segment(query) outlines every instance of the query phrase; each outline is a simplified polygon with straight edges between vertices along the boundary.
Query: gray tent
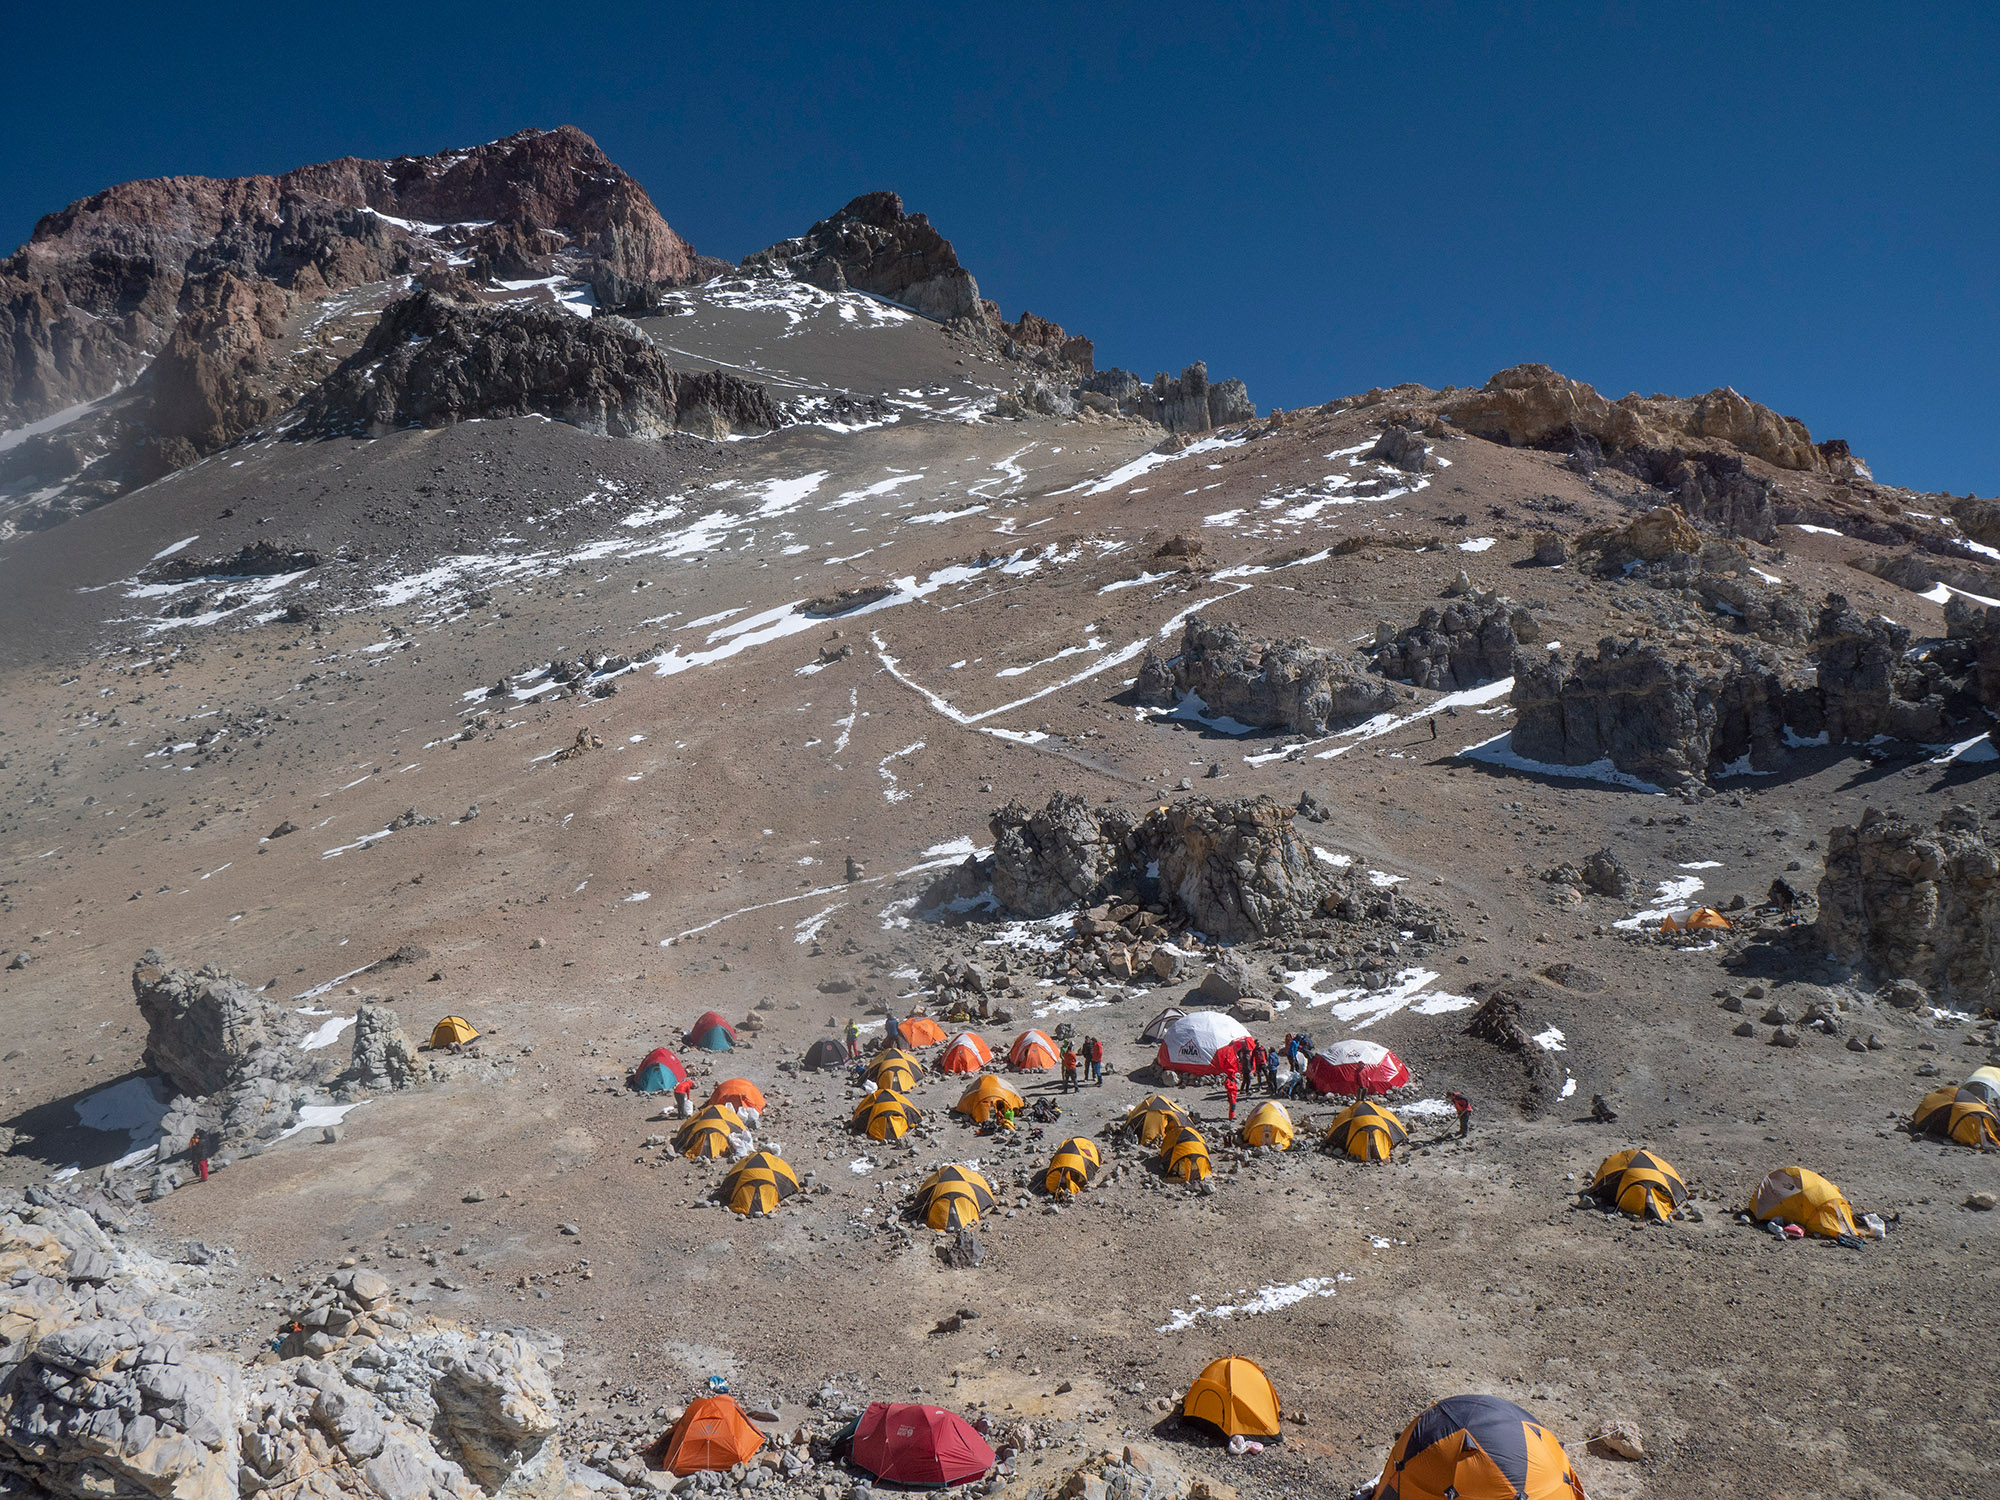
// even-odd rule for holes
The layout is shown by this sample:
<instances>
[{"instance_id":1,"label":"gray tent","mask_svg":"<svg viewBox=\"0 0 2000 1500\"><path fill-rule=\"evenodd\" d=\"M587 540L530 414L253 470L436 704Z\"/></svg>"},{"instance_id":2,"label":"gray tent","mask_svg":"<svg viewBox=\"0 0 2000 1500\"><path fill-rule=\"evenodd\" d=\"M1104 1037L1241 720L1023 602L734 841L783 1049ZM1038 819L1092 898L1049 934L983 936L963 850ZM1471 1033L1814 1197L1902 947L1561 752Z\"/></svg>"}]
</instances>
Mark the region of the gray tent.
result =
<instances>
[{"instance_id":1,"label":"gray tent","mask_svg":"<svg viewBox=\"0 0 2000 1500\"><path fill-rule=\"evenodd\" d=\"M1186 1014L1182 1008L1170 1006L1161 1011L1148 1025L1141 1034L1139 1040L1144 1043L1156 1044L1162 1041L1166 1030L1173 1022Z\"/></svg>"}]
</instances>

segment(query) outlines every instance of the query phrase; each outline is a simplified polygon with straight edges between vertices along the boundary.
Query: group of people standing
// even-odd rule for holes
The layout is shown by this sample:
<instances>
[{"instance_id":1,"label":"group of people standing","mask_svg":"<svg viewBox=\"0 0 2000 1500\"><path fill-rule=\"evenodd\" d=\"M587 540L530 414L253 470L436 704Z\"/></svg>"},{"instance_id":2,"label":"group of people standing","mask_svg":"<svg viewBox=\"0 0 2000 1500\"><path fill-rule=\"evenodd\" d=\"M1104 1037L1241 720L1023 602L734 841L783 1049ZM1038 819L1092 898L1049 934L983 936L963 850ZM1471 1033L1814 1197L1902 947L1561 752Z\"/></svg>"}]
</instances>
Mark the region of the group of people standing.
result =
<instances>
[{"instance_id":1,"label":"group of people standing","mask_svg":"<svg viewBox=\"0 0 2000 1500\"><path fill-rule=\"evenodd\" d=\"M1077 1092L1080 1088L1078 1073L1080 1062L1086 1079L1102 1087L1103 1046L1098 1038L1091 1036L1083 1039L1080 1052L1073 1040L1064 1040L1060 1057L1064 1092Z\"/></svg>"}]
</instances>

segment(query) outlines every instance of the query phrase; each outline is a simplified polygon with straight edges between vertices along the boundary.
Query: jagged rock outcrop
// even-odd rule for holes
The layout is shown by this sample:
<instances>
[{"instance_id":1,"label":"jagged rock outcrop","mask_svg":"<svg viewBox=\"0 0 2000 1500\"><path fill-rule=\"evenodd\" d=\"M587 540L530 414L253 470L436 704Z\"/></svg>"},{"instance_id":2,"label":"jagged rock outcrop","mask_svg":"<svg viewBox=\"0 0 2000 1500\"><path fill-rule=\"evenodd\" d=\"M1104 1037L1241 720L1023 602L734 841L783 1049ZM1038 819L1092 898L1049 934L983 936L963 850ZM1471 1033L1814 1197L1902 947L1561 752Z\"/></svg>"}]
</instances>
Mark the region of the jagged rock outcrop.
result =
<instances>
[{"instance_id":1,"label":"jagged rock outcrop","mask_svg":"<svg viewBox=\"0 0 2000 1500\"><path fill-rule=\"evenodd\" d=\"M1781 469L1851 475L1855 462L1842 442L1815 445L1806 426L1723 387L1694 398L1631 395L1610 402L1587 384L1568 379L1544 364L1524 364L1497 373L1480 389L1443 402L1443 413L1468 433L1517 446L1571 450L1577 438L1588 438L1602 457L1639 449L1666 453L1704 441L1721 442Z\"/></svg>"},{"instance_id":2,"label":"jagged rock outcrop","mask_svg":"<svg viewBox=\"0 0 2000 1500\"><path fill-rule=\"evenodd\" d=\"M1007 323L995 317L997 342L1001 353L1009 358L1037 364L1049 369L1073 375L1089 376L1094 370L1094 344L1086 336L1070 334L1056 323L1024 310L1017 322Z\"/></svg>"},{"instance_id":3,"label":"jagged rock outcrop","mask_svg":"<svg viewBox=\"0 0 2000 1500\"><path fill-rule=\"evenodd\" d=\"M133 967L133 991L148 1031L143 1063L161 1073L181 1093L194 1096L217 1094L240 1081L247 1072L262 1066L278 1067L287 1076L294 1076L304 1068L284 1066L310 1028L291 1011L267 1004L255 991L212 964L195 971L166 968L163 956L151 950Z\"/></svg>"},{"instance_id":4,"label":"jagged rock outcrop","mask_svg":"<svg viewBox=\"0 0 2000 1500\"><path fill-rule=\"evenodd\" d=\"M745 270L786 273L830 292L856 290L887 298L941 323L962 317L984 328L990 321L973 276L960 262L952 246L922 213L906 214L900 195L887 190L860 194L838 212L814 224L805 235L776 244L743 259Z\"/></svg>"},{"instance_id":5,"label":"jagged rock outcrop","mask_svg":"<svg viewBox=\"0 0 2000 1500\"><path fill-rule=\"evenodd\" d=\"M1955 805L1933 827L1870 807L1857 825L1835 828L1829 833L1825 870L1819 888L1818 936L1837 958L1866 970L1882 981L1910 980L1924 987L1941 1003L1978 1010L2000 997L2000 852L1987 839L1975 810Z\"/></svg>"},{"instance_id":6,"label":"jagged rock outcrop","mask_svg":"<svg viewBox=\"0 0 2000 1500\"><path fill-rule=\"evenodd\" d=\"M250 1367L193 1341L205 1276L196 1267L169 1264L114 1237L84 1209L0 1201L0 1281L9 1291L0 1313L0 1474L27 1493L76 1500L129 1496L177 1500L231 1500L262 1493L371 1500L557 1500L568 1485L549 1361L560 1362L560 1345L412 1318L406 1311L371 1304L373 1336L328 1349L328 1355Z\"/></svg>"},{"instance_id":7,"label":"jagged rock outcrop","mask_svg":"<svg viewBox=\"0 0 2000 1500\"><path fill-rule=\"evenodd\" d=\"M544 415L601 435L656 438L681 427L708 437L775 429L785 418L764 387L721 372L678 375L647 337L619 318L582 319L551 307L479 307L423 291L391 304L357 354L344 361L304 403L301 436L378 433L411 426L438 427L477 417Z\"/></svg>"},{"instance_id":8,"label":"jagged rock outcrop","mask_svg":"<svg viewBox=\"0 0 2000 1500\"><path fill-rule=\"evenodd\" d=\"M1374 648L1375 668L1386 676L1434 691L1461 690L1511 674L1518 642L1534 642L1540 630L1528 612L1504 601L1483 602L1460 599L1441 608L1425 607L1417 622Z\"/></svg>"},{"instance_id":9,"label":"jagged rock outcrop","mask_svg":"<svg viewBox=\"0 0 2000 1500\"><path fill-rule=\"evenodd\" d=\"M357 1011L349 1075L355 1087L365 1090L410 1088L431 1078L430 1064L419 1056L416 1046L403 1031L398 1016L390 1007L372 1001L363 1003Z\"/></svg>"},{"instance_id":10,"label":"jagged rock outcrop","mask_svg":"<svg viewBox=\"0 0 2000 1500\"><path fill-rule=\"evenodd\" d=\"M1367 453L1368 458L1385 462L1402 471L1417 474L1436 471L1438 464L1432 454L1430 444L1421 433L1402 424L1393 422L1386 425L1374 445Z\"/></svg>"},{"instance_id":11,"label":"jagged rock outcrop","mask_svg":"<svg viewBox=\"0 0 2000 1500\"><path fill-rule=\"evenodd\" d=\"M1315 916L1330 896L1345 895L1341 881L1293 831L1294 809L1261 796L1221 802L1190 798L1158 810L1147 818L1139 837L1155 854L1160 888L1193 927L1213 938L1229 941L1274 936Z\"/></svg>"},{"instance_id":12,"label":"jagged rock outcrop","mask_svg":"<svg viewBox=\"0 0 2000 1500\"><path fill-rule=\"evenodd\" d=\"M1234 378L1211 384L1205 363L1196 361L1175 378L1159 371L1150 384L1142 383L1133 372L1115 367L1092 374L1080 387L1081 398L1101 397L1106 404L1090 403L1102 409L1154 422L1175 432L1198 432L1254 419L1257 414L1243 381Z\"/></svg>"},{"instance_id":13,"label":"jagged rock outcrop","mask_svg":"<svg viewBox=\"0 0 2000 1500\"><path fill-rule=\"evenodd\" d=\"M1133 830L1130 822L1106 810L1093 810L1081 796L1057 793L1044 808L1030 809L1014 802L992 815L989 826L995 838L991 874L994 896L1003 909L1037 919L1095 900L1129 868L1130 858L1124 842Z\"/></svg>"},{"instance_id":14,"label":"jagged rock outcrop","mask_svg":"<svg viewBox=\"0 0 2000 1500\"><path fill-rule=\"evenodd\" d=\"M1207 712L1257 727L1320 735L1395 708L1396 692L1348 654L1314 646L1304 638L1274 642L1251 639L1238 627L1197 616L1187 621L1178 652L1169 659L1150 653L1134 690L1143 702L1174 703L1183 695L1199 696Z\"/></svg>"}]
</instances>

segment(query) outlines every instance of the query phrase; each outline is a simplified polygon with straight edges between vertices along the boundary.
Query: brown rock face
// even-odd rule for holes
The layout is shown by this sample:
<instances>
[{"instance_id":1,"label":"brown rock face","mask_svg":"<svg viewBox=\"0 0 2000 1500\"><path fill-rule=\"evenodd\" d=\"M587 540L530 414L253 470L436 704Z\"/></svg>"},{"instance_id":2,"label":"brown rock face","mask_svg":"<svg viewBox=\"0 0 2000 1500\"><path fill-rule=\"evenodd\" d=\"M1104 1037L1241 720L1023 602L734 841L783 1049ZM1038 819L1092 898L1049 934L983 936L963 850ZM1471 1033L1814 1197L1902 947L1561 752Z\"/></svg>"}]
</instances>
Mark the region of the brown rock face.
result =
<instances>
[{"instance_id":1,"label":"brown rock face","mask_svg":"<svg viewBox=\"0 0 2000 1500\"><path fill-rule=\"evenodd\" d=\"M665 223L644 192L580 130L527 131L469 150L383 162L347 158L274 176L151 179L110 188L41 220L31 241L0 263L0 424L14 425L107 393L160 357L149 378L163 436L179 437L204 453L260 421L231 387L295 299L308 301L344 288L468 256L472 275L547 274L550 257L561 253L635 281L686 282L701 269L692 249Z\"/></svg>"},{"instance_id":2,"label":"brown rock face","mask_svg":"<svg viewBox=\"0 0 2000 1500\"><path fill-rule=\"evenodd\" d=\"M1182 693L1198 696L1210 714L1226 716L1248 725L1318 735L1395 708L1395 692L1348 654L1318 647L1304 638L1271 642L1250 638L1239 627L1198 616L1186 623L1178 654L1169 659L1149 657L1138 685L1140 695L1153 701L1174 702ZM1505 657L1512 658L1511 636Z\"/></svg>"},{"instance_id":3,"label":"brown rock face","mask_svg":"<svg viewBox=\"0 0 2000 1500\"><path fill-rule=\"evenodd\" d=\"M1818 931L1831 953L1885 980L1913 980L1944 1002L1980 1007L1996 998L1996 964L2000 964L2000 859L1981 831L1978 814L1955 806L1932 828L1869 809L1857 825L1830 831L1826 868L1819 890Z\"/></svg>"},{"instance_id":4,"label":"brown rock face","mask_svg":"<svg viewBox=\"0 0 2000 1500\"><path fill-rule=\"evenodd\" d=\"M1629 395L1613 403L1587 384L1568 379L1544 364L1524 364L1495 374L1482 389L1443 404L1444 413L1467 432L1524 447L1563 446L1578 436L1590 438L1606 450L1671 449L1721 441L1781 469L1824 472L1835 455L1850 469L1853 462L1842 442L1833 456L1814 443L1804 424L1747 399L1726 386L1692 398Z\"/></svg>"}]
</instances>

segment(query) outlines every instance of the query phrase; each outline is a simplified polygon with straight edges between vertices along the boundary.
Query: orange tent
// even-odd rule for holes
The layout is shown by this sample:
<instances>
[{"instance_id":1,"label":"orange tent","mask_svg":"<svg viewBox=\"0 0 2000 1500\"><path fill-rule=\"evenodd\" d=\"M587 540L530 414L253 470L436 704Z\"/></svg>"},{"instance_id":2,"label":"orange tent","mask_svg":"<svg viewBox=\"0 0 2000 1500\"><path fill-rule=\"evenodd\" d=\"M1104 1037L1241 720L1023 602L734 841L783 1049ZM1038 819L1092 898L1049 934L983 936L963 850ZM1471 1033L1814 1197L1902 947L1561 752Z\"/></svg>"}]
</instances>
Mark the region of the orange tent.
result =
<instances>
[{"instance_id":1,"label":"orange tent","mask_svg":"<svg viewBox=\"0 0 2000 1500\"><path fill-rule=\"evenodd\" d=\"M665 1440L660 1460L665 1468L682 1477L703 1470L725 1471L748 1459L764 1445L765 1436L753 1427L733 1399L728 1394L698 1398L687 1407Z\"/></svg>"},{"instance_id":2,"label":"orange tent","mask_svg":"<svg viewBox=\"0 0 2000 1500\"><path fill-rule=\"evenodd\" d=\"M1031 1028L1018 1036L1010 1048L1008 1056L1009 1066L1018 1071L1037 1071L1053 1069L1059 1065L1059 1050L1045 1033Z\"/></svg>"},{"instance_id":3,"label":"orange tent","mask_svg":"<svg viewBox=\"0 0 2000 1500\"><path fill-rule=\"evenodd\" d=\"M944 1072L957 1074L975 1074L993 1059L990 1048L976 1033L966 1032L954 1038L939 1059L938 1066Z\"/></svg>"},{"instance_id":4,"label":"orange tent","mask_svg":"<svg viewBox=\"0 0 2000 1500\"><path fill-rule=\"evenodd\" d=\"M1712 908L1696 908L1678 922L1670 915L1663 919L1660 929L1663 933L1692 932L1704 930L1731 930L1734 926L1727 918Z\"/></svg>"},{"instance_id":5,"label":"orange tent","mask_svg":"<svg viewBox=\"0 0 2000 1500\"><path fill-rule=\"evenodd\" d=\"M726 1104L740 1108L749 1108L761 1112L767 1107L765 1097L753 1082L742 1078L731 1078L718 1084L707 1100L708 1104Z\"/></svg>"},{"instance_id":6,"label":"orange tent","mask_svg":"<svg viewBox=\"0 0 2000 1500\"><path fill-rule=\"evenodd\" d=\"M899 1024L905 1047L925 1047L942 1044L946 1041L946 1034L936 1021L924 1016L913 1015L903 1019Z\"/></svg>"}]
</instances>

